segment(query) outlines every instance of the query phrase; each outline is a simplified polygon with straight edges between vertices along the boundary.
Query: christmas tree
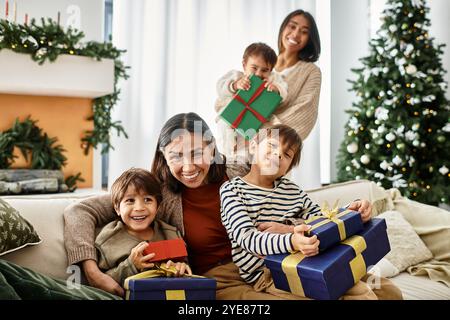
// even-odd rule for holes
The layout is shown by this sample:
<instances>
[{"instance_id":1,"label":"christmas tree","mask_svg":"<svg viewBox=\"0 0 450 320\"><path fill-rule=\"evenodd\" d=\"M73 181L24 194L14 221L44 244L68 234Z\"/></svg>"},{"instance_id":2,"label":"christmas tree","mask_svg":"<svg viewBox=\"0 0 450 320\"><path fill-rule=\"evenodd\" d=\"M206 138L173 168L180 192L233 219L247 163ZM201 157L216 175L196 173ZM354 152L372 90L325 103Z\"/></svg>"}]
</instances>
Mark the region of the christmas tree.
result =
<instances>
[{"instance_id":1,"label":"christmas tree","mask_svg":"<svg viewBox=\"0 0 450 320\"><path fill-rule=\"evenodd\" d=\"M427 16L429 9L423 0L388 0L383 15L383 23L375 38L370 41L370 55L360 59L364 67L352 70L356 75L356 80L350 81L352 85L351 90L358 96L349 111L350 118L345 127L346 134L337 158L338 180L368 179L385 188L397 188L410 199L430 204L449 203L450 191L450 136L450 105L445 96L448 87L443 77L446 72L442 66L441 57L444 45L436 45L427 30L431 24Z\"/></svg>"}]
</instances>

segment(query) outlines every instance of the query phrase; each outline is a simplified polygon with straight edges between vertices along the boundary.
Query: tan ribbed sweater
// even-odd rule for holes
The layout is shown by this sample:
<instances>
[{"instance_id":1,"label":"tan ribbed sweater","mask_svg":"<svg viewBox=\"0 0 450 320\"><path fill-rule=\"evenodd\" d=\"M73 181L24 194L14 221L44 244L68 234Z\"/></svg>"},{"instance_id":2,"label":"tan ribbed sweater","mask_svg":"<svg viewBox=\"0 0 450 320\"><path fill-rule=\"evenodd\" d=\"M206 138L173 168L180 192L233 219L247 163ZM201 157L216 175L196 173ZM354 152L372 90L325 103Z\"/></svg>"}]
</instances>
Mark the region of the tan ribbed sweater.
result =
<instances>
[{"instance_id":1,"label":"tan ribbed sweater","mask_svg":"<svg viewBox=\"0 0 450 320\"><path fill-rule=\"evenodd\" d=\"M69 265L77 263L86 260L93 260L97 261L97 256L96 249L94 245L95 240L96 228L100 228L104 226L115 219L116 215L113 208L110 194L91 197L85 200L69 205L64 211L65 228L64 233L64 239ZM174 194L164 186L162 186L163 200L158 210L157 216L159 220L163 221L175 227L184 235L183 213L181 193ZM248 172L248 168L234 164L229 164L227 167L227 175L229 179L239 176L243 176ZM216 214L220 215L220 211Z\"/></svg>"},{"instance_id":2,"label":"tan ribbed sweater","mask_svg":"<svg viewBox=\"0 0 450 320\"><path fill-rule=\"evenodd\" d=\"M265 124L263 128L269 125L281 123L289 126L295 129L302 139L305 140L312 130L317 120L319 99L321 84L321 71L314 63L302 61L298 61L285 78L288 85L287 97L283 101L276 109L272 116L269 123Z\"/></svg>"}]
</instances>

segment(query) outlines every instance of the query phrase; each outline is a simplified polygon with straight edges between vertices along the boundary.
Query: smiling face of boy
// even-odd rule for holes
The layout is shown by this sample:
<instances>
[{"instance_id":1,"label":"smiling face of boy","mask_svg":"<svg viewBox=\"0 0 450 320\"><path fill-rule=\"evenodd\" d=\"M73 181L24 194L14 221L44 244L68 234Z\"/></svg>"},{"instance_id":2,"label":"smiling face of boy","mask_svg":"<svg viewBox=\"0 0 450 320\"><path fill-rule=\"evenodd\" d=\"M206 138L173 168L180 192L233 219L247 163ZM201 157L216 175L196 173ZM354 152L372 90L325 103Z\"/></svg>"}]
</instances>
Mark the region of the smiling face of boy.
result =
<instances>
[{"instance_id":1,"label":"smiling face of boy","mask_svg":"<svg viewBox=\"0 0 450 320\"><path fill-rule=\"evenodd\" d=\"M272 177L274 180L287 174L291 166L296 150L293 150L290 146L277 136L268 136L259 142L255 138L250 144L250 152L253 156L252 166L257 166L260 172L260 174L268 177Z\"/></svg>"},{"instance_id":2,"label":"smiling face of boy","mask_svg":"<svg viewBox=\"0 0 450 320\"><path fill-rule=\"evenodd\" d=\"M253 74L259 77L263 80L267 80L269 77L273 68L273 66L268 63L264 58L262 55L250 55L247 59L246 61L243 61L243 65L244 73L247 75Z\"/></svg>"},{"instance_id":3,"label":"smiling face of boy","mask_svg":"<svg viewBox=\"0 0 450 320\"><path fill-rule=\"evenodd\" d=\"M155 196L149 195L144 191L139 191L131 184L127 189L124 196L117 207L115 209L130 233L137 235L141 233L146 232L156 216L158 204Z\"/></svg>"}]
</instances>

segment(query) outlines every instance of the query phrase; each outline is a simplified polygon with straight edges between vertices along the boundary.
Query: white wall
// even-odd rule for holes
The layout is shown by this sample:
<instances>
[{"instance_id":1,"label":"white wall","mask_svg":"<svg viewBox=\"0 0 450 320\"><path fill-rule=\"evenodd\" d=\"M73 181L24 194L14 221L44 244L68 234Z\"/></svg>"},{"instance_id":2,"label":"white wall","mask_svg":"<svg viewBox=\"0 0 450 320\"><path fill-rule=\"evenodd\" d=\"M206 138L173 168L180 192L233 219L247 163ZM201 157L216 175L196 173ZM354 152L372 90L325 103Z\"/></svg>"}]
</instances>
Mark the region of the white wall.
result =
<instances>
[{"instance_id":1,"label":"white wall","mask_svg":"<svg viewBox=\"0 0 450 320\"><path fill-rule=\"evenodd\" d=\"M356 78L349 69L362 66L358 59L367 55L369 47L368 42L381 25L380 16L384 8L385 0L340 0L331 2L331 110L331 180L335 181L337 174L335 162L340 144L344 137L344 126L348 119L348 115L344 111L350 108L356 94L348 91L350 85L346 80ZM446 82L450 82L450 0L428 0L427 5L431 8L429 17L431 21L430 35L436 38L436 42L446 44L442 58L444 68L448 71L445 77ZM450 97L449 89L446 97Z\"/></svg>"},{"instance_id":2,"label":"white wall","mask_svg":"<svg viewBox=\"0 0 450 320\"><path fill-rule=\"evenodd\" d=\"M436 38L436 43L442 44L446 44L442 58L443 65L445 70L447 70L447 74L445 76L445 81L450 84L450 16L450 0L429 0L430 12L429 17L431 21L430 35ZM450 90L447 90L447 98L450 99Z\"/></svg>"},{"instance_id":3,"label":"white wall","mask_svg":"<svg viewBox=\"0 0 450 320\"><path fill-rule=\"evenodd\" d=\"M9 20L14 21L14 3L16 3L16 21L23 24L25 19L25 14L28 14L29 22L33 17L39 22L42 17L49 17L56 21L60 11L60 21L61 25L66 26L70 25L77 28L85 33L85 41L103 41L104 17L104 0L15 0L9 0ZM6 0L0 0L0 18L5 18Z\"/></svg>"},{"instance_id":4,"label":"white wall","mask_svg":"<svg viewBox=\"0 0 450 320\"><path fill-rule=\"evenodd\" d=\"M350 108L355 96L353 92L349 92L350 85L346 80L355 78L350 69L361 65L358 59L368 54L369 28L370 20L368 19L369 9L369 0L340 0L338 1L331 1L331 160L331 181L335 181L336 173L335 159L341 142L344 136L344 126L348 118L347 114L344 111Z\"/></svg>"}]
</instances>

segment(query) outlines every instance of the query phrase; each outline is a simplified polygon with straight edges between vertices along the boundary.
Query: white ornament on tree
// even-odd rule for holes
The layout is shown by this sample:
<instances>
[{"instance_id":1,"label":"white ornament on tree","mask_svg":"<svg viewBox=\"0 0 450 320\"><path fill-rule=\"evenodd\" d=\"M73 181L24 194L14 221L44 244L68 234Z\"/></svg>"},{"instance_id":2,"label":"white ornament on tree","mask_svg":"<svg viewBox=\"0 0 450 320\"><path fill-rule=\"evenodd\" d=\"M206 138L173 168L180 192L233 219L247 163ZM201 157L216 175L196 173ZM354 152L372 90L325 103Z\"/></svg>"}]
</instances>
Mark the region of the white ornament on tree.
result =
<instances>
[{"instance_id":1,"label":"white ornament on tree","mask_svg":"<svg viewBox=\"0 0 450 320\"><path fill-rule=\"evenodd\" d=\"M446 175L449 171L449 170L445 165L443 166L439 169L439 171L442 175Z\"/></svg>"},{"instance_id":2,"label":"white ornament on tree","mask_svg":"<svg viewBox=\"0 0 450 320\"><path fill-rule=\"evenodd\" d=\"M417 133L414 132L410 130L405 133L405 138L410 141L412 141L416 139L417 137Z\"/></svg>"},{"instance_id":3,"label":"white ornament on tree","mask_svg":"<svg viewBox=\"0 0 450 320\"><path fill-rule=\"evenodd\" d=\"M397 26L395 25L391 25L390 24L389 29L392 33L395 33L397 30Z\"/></svg>"},{"instance_id":4,"label":"white ornament on tree","mask_svg":"<svg viewBox=\"0 0 450 320\"><path fill-rule=\"evenodd\" d=\"M450 132L450 123L448 123L441 129L445 132Z\"/></svg>"},{"instance_id":5,"label":"white ornament on tree","mask_svg":"<svg viewBox=\"0 0 450 320\"><path fill-rule=\"evenodd\" d=\"M388 133L385 137L387 141L391 142L395 140L396 138L396 137L393 133L389 132L391 133Z\"/></svg>"},{"instance_id":6,"label":"white ornament on tree","mask_svg":"<svg viewBox=\"0 0 450 320\"><path fill-rule=\"evenodd\" d=\"M383 160L380 164L380 168L384 170L387 170L388 169L389 165L386 160Z\"/></svg>"},{"instance_id":7,"label":"white ornament on tree","mask_svg":"<svg viewBox=\"0 0 450 320\"><path fill-rule=\"evenodd\" d=\"M360 169L361 166L356 159L352 159L351 164L352 162L352 164L356 169Z\"/></svg>"},{"instance_id":8,"label":"white ornament on tree","mask_svg":"<svg viewBox=\"0 0 450 320\"><path fill-rule=\"evenodd\" d=\"M410 74L408 75L413 75L417 73L417 67L414 65L408 65L405 69L406 73Z\"/></svg>"},{"instance_id":9,"label":"white ornament on tree","mask_svg":"<svg viewBox=\"0 0 450 320\"><path fill-rule=\"evenodd\" d=\"M375 116L377 119L378 120L385 121L389 119L388 113L389 115L389 110L385 108L381 107L378 107L375 111Z\"/></svg>"},{"instance_id":10,"label":"white ornament on tree","mask_svg":"<svg viewBox=\"0 0 450 320\"><path fill-rule=\"evenodd\" d=\"M366 165L370 163L370 158L369 156L364 154L364 155L361 156L360 161L362 164Z\"/></svg>"},{"instance_id":11,"label":"white ornament on tree","mask_svg":"<svg viewBox=\"0 0 450 320\"><path fill-rule=\"evenodd\" d=\"M397 155L393 158L392 162L396 165L397 165L397 166L402 164L403 162L403 160Z\"/></svg>"},{"instance_id":12,"label":"white ornament on tree","mask_svg":"<svg viewBox=\"0 0 450 320\"><path fill-rule=\"evenodd\" d=\"M404 52L405 54L405 55L409 56L413 51L414 50L414 46L411 44L407 44Z\"/></svg>"},{"instance_id":13,"label":"white ornament on tree","mask_svg":"<svg viewBox=\"0 0 450 320\"><path fill-rule=\"evenodd\" d=\"M347 146L347 151L352 154L356 153L358 150L358 144L354 142L351 143L351 144Z\"/></svg>"}]
</instances>

